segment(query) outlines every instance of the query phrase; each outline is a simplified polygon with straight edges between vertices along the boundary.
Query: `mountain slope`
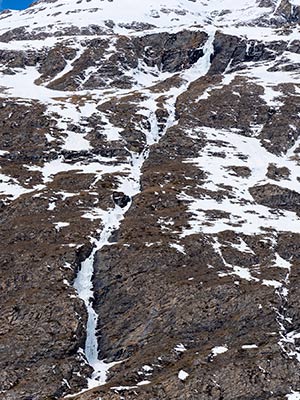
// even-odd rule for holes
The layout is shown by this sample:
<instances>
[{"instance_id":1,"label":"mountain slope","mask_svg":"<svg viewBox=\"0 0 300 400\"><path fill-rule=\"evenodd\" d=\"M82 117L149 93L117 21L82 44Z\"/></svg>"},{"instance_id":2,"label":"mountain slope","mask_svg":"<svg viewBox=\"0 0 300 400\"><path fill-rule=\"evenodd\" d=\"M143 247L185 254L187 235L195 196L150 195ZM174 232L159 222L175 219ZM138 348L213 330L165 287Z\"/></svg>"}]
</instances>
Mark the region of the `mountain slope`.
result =
<instances>
[{"instance_id":1,"label":"mountain slope","mask_svg":"<svg viewBox=\"0 0 300 400\"><path fill-rule=\"evenodd\" d=\"M299 330L299 212L300 186L299 143L300 84L299 77L300 49L298 20L300 4L296 1L145 1L142 7L130 1L42 1L21 12L5 11L0 16L0 115L0 160L1 278L1 363L0 392L4 399L60 399L72 397L80 400L117 399L300 399Z\"/></svg>"},{"instance_id":2,"label":"mountain slope","mask_svg":"<svg viewBox=\"0 0 300 400\"><path fill-rule=\"evenodd\" d=\"M210 24L213 20L216 25L226 25L234 23L243 23L248 22L267 14L271 11L270 7L271 3L267 7L259 6L255 0L231 1L227 0L215 1L170 0L166 1L156 0L148 0L138 4L130 0L116 0L110 1L104 0L100 1L96 0L71 2L66 0L58 1L51 1L43 0L37 2L30 8L21 12L6 12L2 15L0 32L4 33L15 28L20 29L24 27L26 32L34 34L42 34L49 35L64 29L77 28L85 28L92 25L96 25L100 29L117 33L124 33L133 28L139 30L152 27L165 28L188 25Z\"/></svg>"}]
</instances>

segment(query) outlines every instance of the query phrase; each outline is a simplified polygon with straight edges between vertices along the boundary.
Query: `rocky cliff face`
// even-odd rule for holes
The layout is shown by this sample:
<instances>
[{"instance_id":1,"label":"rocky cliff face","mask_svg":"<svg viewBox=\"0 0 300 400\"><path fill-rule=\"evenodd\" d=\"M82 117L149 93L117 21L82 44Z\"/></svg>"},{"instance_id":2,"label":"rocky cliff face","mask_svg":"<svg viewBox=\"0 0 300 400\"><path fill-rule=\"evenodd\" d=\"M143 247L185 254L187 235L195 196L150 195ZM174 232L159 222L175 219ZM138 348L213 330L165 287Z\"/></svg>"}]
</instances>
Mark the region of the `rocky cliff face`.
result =
<instances>
[{"instance_id":1,"label":"rocky cliff face","mask_svg":"<svg viewBox=\"0 0 300 400\"><path fill-rule=\"evenodd\" d=\"M259 1L146 0L141 4L128 0L40 0L24 11L4 11L0 16L0 234L1 251L0 397L6 400L43 400L73 398L77 400L177 399L214 400L300 399L300 299L299 295L300 261L300 73L299 0Z\"/></svg>"}]
</instances>

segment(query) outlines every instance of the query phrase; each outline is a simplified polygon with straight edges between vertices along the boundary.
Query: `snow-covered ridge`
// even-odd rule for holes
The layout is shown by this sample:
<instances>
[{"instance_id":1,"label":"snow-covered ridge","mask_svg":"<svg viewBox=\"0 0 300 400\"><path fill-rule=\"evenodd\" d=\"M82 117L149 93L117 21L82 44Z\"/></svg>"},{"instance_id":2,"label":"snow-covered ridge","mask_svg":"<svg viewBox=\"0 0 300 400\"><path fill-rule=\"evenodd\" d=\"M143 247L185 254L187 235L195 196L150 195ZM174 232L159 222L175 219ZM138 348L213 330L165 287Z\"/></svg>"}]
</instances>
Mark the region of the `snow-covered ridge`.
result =
<instances>
[{"instance_id":1,"label":"snow-covered ridge","mask_svg":"<svg viewBox=\"0 0 300 400\"><path fill-rule=\"evenodd\" d=\"M212 0L208 1L202 0L146 0L139 2L132 0L92 0L88 1L84 0L78 1L62 0L58 1L40 1L23 11L4 12L0 16L0 34L18 28L25 27L27 32L40 30L48 32L56 32L69 26L84 27L91 25L101 26L109 31L112 27L115 32L127 32L132 23L141 24L162 28L181 26L212 24L222 26L237 24L245 24L269 13L272 9L259 6L259 0L242 0L238 1L226 0Z\"/></svg>"}]
</instances>

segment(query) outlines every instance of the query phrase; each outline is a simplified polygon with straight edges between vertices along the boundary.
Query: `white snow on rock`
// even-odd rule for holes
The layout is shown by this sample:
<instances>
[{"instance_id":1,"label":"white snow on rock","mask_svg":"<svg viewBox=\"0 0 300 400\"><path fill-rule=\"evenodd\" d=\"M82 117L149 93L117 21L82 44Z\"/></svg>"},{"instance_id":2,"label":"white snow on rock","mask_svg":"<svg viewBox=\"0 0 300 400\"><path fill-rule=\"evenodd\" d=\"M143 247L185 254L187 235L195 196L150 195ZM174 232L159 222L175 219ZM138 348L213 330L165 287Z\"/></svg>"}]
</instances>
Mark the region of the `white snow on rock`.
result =
<instances>
[{"instance_id":1,"label":"white snow on rock","mask_svg":"<svg viewBox=\"0 0 300 400\"><path fill-rule=\"evenodd\" d=\"M189 376L189 374L183 370L180 370L178 374L178 378L183 381L185 381Z\"/></svg>"},{"instance_id":2,"label":"white snow on rock","mask_svg":"<svg viewBox=\"0 0 300 400\"><path fill-rule=\"evenodd\" d=\"M54 222L55 227L58 232L61 228L67 227L71 224L70 223L64 222Z\"/></svg>"},{"instance_id":3,"label":"white snow on rock","mask_svg":"<svg viewBox=\"0 0 300 400\"><path fill-rule=\"evenodd\" d=\"M244 136L231 130L217 130L209 127L196 130L191 134L194 139L199 135L199 140L206 138L207 144L197 158L189 159L185 162L195 164L202 170L207 171L208 177L202 188L215 192L219 190L224 186L233 186L232 192L222 200L218 201L208 196L196 199L183 192L178 198L188 203L189 212L193 214L188 227L183 230L181 237L185 237L199 232L208 233L217 233L228 229L245 234L255 234L270 229L285 232L289 231L297 233L300 231L300 219L295 212L283 211L277 214L272 209L255 203L249 191L252 186L274 183L266 177L267 169L270 164L275 164L281 167L286 167L291 171L290 180L280 180L280 186L287 189L300 191L300 184L297 178L300 174L300 167L297 162L292 156L294 150L290 149L286 155L277 156L267 151L256 138ZM229 169L231 165L249 167L252 173L247 179L239 176L232 176ZM229 216L221 217L215 222L210 222L206 215L209 210L224 211ZM210 156L215 152L224 152L225 158Z\"/></svg>"},{"instance_id":4,"label":"white snow on rock","mask_svg":"<svg viewBox=\"0 0 300 400\"><path fill-rule=\"evenodd\" d=\"M171 243L168 245L172 248L173 248L179 252L183 254L187 254L186 253L184 248L185 247L177 243Z\"/></svg>"},{"instance_id":5,"label":"white snow on rock","mask_svg":"<svg viewBox=\"0 0 300 400\"><path fill-rule=\"evenodd\" d=\"M274 265L279 268L288 269L290 272L291 266L291 262L287 261L281 257L277 252L275 255Z\"/></svg>"},{"instance_id":6,"label":"white snow on rock","mask_svg":"<svg viewBox=\"0 0 300 400\"><path fill-rule=\"evenodd\" d=\"M256 349L259 347L255 344L249 344L245 345L242 345L242 349L246 350L249 349L249 350L252 349Z\"/></svg>"},{"instance_id":7,"label":"white snow on rock","mask_svg":"<svg viewBox=\"0 0 300 400\"><path fill-rule=\"evenodd\" d=\"M175 351L181 353L187 351L186 347L181 343L177 345L174 349Z\"/></svg>"},{"instance_id":8,"label":"white snow on rock","mask_svg":"<svg viewBox=\"0 0 300 400\"><path fill-rule=\"evenodd\" d=\"M222 354L228 351L228 347L226 346L218 346L214 347L211 351L211 352L214 357L218 355Z\"/></svg>"},{"instance_id":9,"label":"white snow on rock","mask_svg":"<svg viewBox=\"0 0 300 400\"><path fill-rule=\"evenodd\" d=\"M17 180L5 175L0 173L0 195L4 194L12 198L12 199L16 199L17 198L23 194L28 193L32 191L32 189L27 189L20 185L17 181Z\"/></svg>"},{"instance_id":10,"label":"white snow on rock","mask_svg":"<svg viewBox=\"0 0 300 400\"><path fill-rule=\"evenodd\" d=\"M234 248L243 253L246 253L255 254L252 249L248 246L244 240L240 238L240 243L238 244L233 243L231 244L232 248Z\"/></svg>"},{"instance_id":11,"label":"white snow on rock","mask_svg":"<svg viewBox=\"0 0 300 400\"><path fill-rule=\"evenodd\" d=\"M280 288L282 287L282 283L275 280L265 280L265 278L262 282L262 284L267 286L274 287L276 289Z\"/></svg>"},{"instance_id":12,"label":"white snow on rock","mask_svg":"<svg viewBox=\"0 0 300 400\"><path fill-rule=\"evenodd\" d=\"M150 373L154 370L153 369L152 367L148 365L144 365L142 368L142 370L146 372L146 373Z\"/></svg>"},{"instance_id":13,"label":"white snow on rock","mask_svg":"<svg viewBox=\"0 0 300 400\"><path fill-rule=\"evenodd\" d=\"M138 387L136 386L119 386L115 387L111 387L111 391L112 390L119 392L117 391L123 391L135 389Z\"/></svg>"},{"instance_id":14,"label":"white snow on rock","mask_svg":"<svg viewBox=\"0 0 300 400\"><path fill-rule=\"evenodd\" d=\"M255 279L252 275L249 269L250 268L235 266L233 266L233 274L240 277L242 279L249 280L247 281L255 280Z\"/></svg>"},{"instance_id":15,"label":"white snow on rock","mask_svg":"<svg viewBox=\"0 0 300 400\"><path fill-rule=\"evenodd\" d=\"M231 276L237 276L242 279L244 279L248 281L258 281L259 279L253 276L249 268L245 267L242 267L228 263L223 256L222 250L222 246L216 238L215 238L213 243L212 244L214 250L219 256L224 264L229 270L228 272L219 272L218 275L220 277Z\"/></svg>"},{"instance_id":16,"label":"white snow on rock","mask_svg":"<svg viewBox=\"0 0 300 400\"><path fill-rule=\"evenodd\" d=\"M143 380L145 381L142 381L138 383L137 382L137 386L141 386L150 384L152 382L148 380Z\"/></svg>"},{"instance_id":17,"label":"white snow on rock","mask_svg":"<svg viewBox=\"0 0 300 400\"><path fill-rule=\"evenodd\" d=\"M286 396L288 400L300 400L300 392L292 391L292 393L287 395Z\"/></svg>"}]
</instances>

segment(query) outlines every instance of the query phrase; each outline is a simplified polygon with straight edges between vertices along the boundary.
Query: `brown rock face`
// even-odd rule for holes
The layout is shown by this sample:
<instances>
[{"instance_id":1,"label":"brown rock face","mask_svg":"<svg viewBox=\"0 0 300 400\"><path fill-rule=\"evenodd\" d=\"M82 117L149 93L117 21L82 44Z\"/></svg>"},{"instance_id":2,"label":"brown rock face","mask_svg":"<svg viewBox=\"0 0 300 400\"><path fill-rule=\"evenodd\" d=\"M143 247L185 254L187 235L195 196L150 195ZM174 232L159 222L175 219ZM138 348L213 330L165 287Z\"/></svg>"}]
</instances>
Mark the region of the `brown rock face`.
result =
<instances>
[{"instance_id":1,"label":"brown rock face","mask_svg":"<svg viewBox=\"0 0 300 400\"><path fill-rule=\"evenodd\" d=\"M277 9L276 14L280 16L285 18L288 22L294 22L298 23L300 18L300 7L294 4L289 0L282 0L279 5Z\"/></svg>"},{"instance_id":2,"label":"brown rock face","mask_svg":"<svg viewBox=\"0 0 300 400\"><path fill-rule=\"evenodd\" d=\"M0 398L4 400L63 400L68 395L77 400L259 400L297 400L300 392L300 309L299 286L300 265L299 64L300 44L296 37L299 7L285 0L275 6L274 1L255 2L255 7L235 5L222 9L199 0L163 5L157 10L152 7L140 21L101 19L110 6L117 6L117 0L103 2L91 9L94 1L78 1L72 10L58 0L40 0L26 11L15 14L19 25L13 23L14 13L9 11L0 14L0 300ZM56 22L45 27L37 16ZM187 15L191 15L190 23L181 23ZM162 20L171 26L162 29ZM7 29L6 19L13 24ZM64 19L73 18L67 25Z\"/></svg>"},{"instance_id":3,"label":"brown rock face","mask_svg":"<svg viewBox=\"0 0 300 400\"><path fill-rule=\"evenodd\" d=\"M184 68L188 68L199 60L203 56L203 52L202 48L208 36L203 32L195 32L183 31L175 34L164 33L160 34L147 35L134 41L134 44L137 50L137 54L149 67L158 67L160 70L170 72L178 72Z\"/></svg>"},{"instance_id":4,"label":"brown rock face","mask_svg":"<svg viewBox=\"0 0 300 400\"><path fill-rule=\"evenodd\" d=\"M276 186L271 184L261 186L257 186L250 189L251 194L257 203L269 206L269 207L278 209L278 208L292 211L299 212L299 204L300 198L298 192Z\"/></svg>"}]
</instances>

